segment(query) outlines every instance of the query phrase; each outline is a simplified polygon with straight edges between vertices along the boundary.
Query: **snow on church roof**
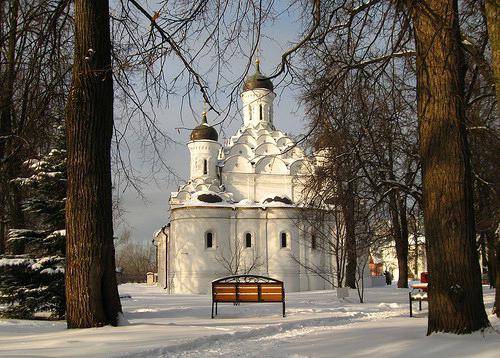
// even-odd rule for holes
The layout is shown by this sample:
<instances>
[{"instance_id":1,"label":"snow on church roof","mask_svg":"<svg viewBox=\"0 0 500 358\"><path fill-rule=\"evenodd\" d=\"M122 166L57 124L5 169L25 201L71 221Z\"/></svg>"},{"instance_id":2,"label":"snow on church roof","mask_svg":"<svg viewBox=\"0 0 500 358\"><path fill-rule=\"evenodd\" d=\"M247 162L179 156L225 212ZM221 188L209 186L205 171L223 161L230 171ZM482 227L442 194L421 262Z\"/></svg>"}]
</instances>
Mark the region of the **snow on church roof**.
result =
<instances>
[{"instance_id":1,"label":"snow on church roof","mask_svg":"<svg viewBox=\"0 0 500 358\"><path fill-rule=\"evenodd\" d=\"M283 132L276 129L268 123L264 122L254 127L250 126L239 129L237 133L226 140L218 160L218 165L226 174L232 173L293 176L303 174L311 169L312 165L300 147L296 146L292 139ZM277 193L272 196L268 195L260 202L255 202L249 199L244 199L235 203L232 195L218 179L201 177L191 180L180 187L178 191L171 194L171 205L194 206L241 207L281 207L294 206L293 201L289 198L284 199L285 195Z\"/></svg>"}]
</instances>

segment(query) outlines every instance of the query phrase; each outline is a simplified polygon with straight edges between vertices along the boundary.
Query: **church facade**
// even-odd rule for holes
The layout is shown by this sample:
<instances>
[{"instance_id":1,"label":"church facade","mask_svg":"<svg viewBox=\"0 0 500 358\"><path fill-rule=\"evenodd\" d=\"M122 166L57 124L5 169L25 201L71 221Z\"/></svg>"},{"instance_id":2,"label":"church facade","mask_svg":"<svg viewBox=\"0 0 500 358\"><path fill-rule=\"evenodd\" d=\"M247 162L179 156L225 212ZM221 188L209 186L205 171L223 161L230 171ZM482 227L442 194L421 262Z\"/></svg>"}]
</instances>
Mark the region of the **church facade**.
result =
<instances>
[{"instance_id":1,"label":"church facade","mask_svg":"<svg viewBox=\"0 0 500 358\"><path fill-rule=\"evenodd\" d=\"M223 145L219 143L217 131L208 124L204 112L202 123L193 130L187 145L190 153L190 179L170 196L170 222L156 234L153 241L157 248L158 284L170 293L209 293L211 286L211 281L220 277L235 274L254 274L267 276L284 281L287 292L309 290L328 289L332 286L320 277L331 270L333 258L324 250L318 249L314 234L315 228L301 220L308 210L302 203L302 195L306 174L315 168L313 163L289 137L274 126L273 109L275 96L273 83L261 73L257 62L256 73L246 79L241 95L243 115L243 124L236 134L227 139ZM307 268L314 267L315 273Z\"/></svg>"}]
</instances>

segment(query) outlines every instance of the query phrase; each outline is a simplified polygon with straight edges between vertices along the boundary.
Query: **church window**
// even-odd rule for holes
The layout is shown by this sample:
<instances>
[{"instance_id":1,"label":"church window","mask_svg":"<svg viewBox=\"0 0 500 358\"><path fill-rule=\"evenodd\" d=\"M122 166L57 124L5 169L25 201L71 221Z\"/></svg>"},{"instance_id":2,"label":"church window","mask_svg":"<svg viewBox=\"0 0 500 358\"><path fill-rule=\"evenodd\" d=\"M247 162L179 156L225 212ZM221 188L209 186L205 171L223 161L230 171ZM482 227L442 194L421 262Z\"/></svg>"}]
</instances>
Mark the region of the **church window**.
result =
<instances>
[{"instance_id":1,"label":"church window","mask_svg":"<svg viewBox=\"0 0 500 358\"><path fill-rule=\"evenodd\" d=\"M245 247L248 248L252 247L252 235L250 233L246 233L245 238Z\"/></svg>"},{"instance_id":2,"label":"church window","mask_svg":"<svg viewBox=\"0 0 500 358\"><path fill-rule=\"evenodd\" d=\"M315 250L317 247L316 236L313 234L312 233L311 240L311 246L312 250Z\"/></svg>"},{"instance_id":3,"label":"church window","mask_svg":"<svg viewBox=\"0 0 500 358\"><path fill-rule=\"evenodd\" d=\"M259 120L262 121L263 119L263 111L262 104L259 104Z\"/></svg>"},{"instance_id":4,"label":"church window","mask_svg":"<svg viewBox=\"0 0 500 358\"><path fill-rule=\"evenodd\" d=\"M213 233L211 232L207 232L206 235L206 248L213 248Z\"/></svg>"},{"instance_id":5,"label":"church window","mask_svg":"<svg viewBox=\"0 0 500 358\"><path fill-rule=\"evenodd\" d=\"M203 174L207 174L208 170L208 163L207 159L204 159Z\"/></svg>"},{"instance_id":6,"label":"church window","mask_svg":"<svg viewBox=\"0 0 500 358\"><path fill-rule=\"evenodd\" d=\"M284 232L282 232L280 236L281 242L280 241L281 247L282 248L286 248L287 246L287 234Z\"/></svg>"}]
</instances>

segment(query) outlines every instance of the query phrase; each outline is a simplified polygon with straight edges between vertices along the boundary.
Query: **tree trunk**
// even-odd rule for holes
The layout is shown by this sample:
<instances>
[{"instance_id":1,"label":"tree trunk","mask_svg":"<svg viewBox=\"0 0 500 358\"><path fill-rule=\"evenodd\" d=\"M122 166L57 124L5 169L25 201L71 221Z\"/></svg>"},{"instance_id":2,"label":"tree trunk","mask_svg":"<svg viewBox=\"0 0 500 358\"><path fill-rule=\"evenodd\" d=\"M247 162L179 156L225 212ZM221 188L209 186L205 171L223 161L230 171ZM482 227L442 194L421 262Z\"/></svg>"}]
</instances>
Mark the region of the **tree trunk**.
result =
<instances>
[{"instance_id":1,"label":"tree trunk","mask_svg":"<svg viewBox=\"0 0 500 358\"><path fill-rule=\"evenodd\" d=\"M121 306L117 289L113 241L110 151L113 123L113 91L108 1L75 0L75 48L71 87L67 108L67 119L68 181L66 210L67 252L66 283L67 321L68 328L80 328L102 326L108 324L117 325Z\"/></svg>"},{"instance_id":2,"label":"tree trunk","mask_svg":"<svg viewBox=\"0 0 500 358\"><path fill-rule=\"evenodd\" d=\"M399 198L399 193L392 191L389 195L392 226L393 237L395 241L396 255L398 263L398 288L408 288L408 224L406 214L406 198Z\"/></svg>"},{"instance_id":3,"label":"tree trunk","mask_svg":"<svg viewBox=\"0 0 500 358\"><path fill-rule=\"evenodd\" d=\"M399 247L397 242L396 246L398 254L398 265L399 271L398 288L408 288L408 252L409 240L408 223L407 216L406 197L403 195L399 200L399 212L400 230Z\"/></svg>"},{"instance_id":4,"label":"tree trunk","mask_svg":"<svg viewBox=\"0 0 500 358\"><path fill-rule=\"evenodd\" d=\"M492 63L494 78L496 92L497 106L500 112L500 24L500 0L485 0L485 13L487 22L489 41L492 52ZM500 238L496 238L496 261L491 263L491 266L496 265L496 281L495 285L496 289L495 304L494 310L500 319L500 242Z\"/></svg>"},{"instance_id":5,"label":"tree trunk","mask_svg":"<svg viewBox=\"0 0 500 358\"><path fill-rule=\"evenodd\" d=\"M492 53L492 63L496 93L497 105L500 109L500 24L500 0L485 0L485 13L487 22L489 41L491 47Z\"/></svg>"},{"instance_id":6,"label":"tree trunk","mask_svg":"<svg viewBox=\"0 0 500 358\"><path fill-rule=\"evenodd\" d=\"M346 250L347 260L345 276L346 280L345 287L356 288L357 255L355 223L355 219L354 184L350 181L348 181L346 190L343 190L341 201L342 205L346 230Z\"/></svg>"},{"instance_id":7,"label":"tree trunk","mask_svg":"<svg viewBox=\"0 0 500 358\"><path fill-rule=\"evenodd\" d=\"M500 238L498 237L497 236L496 243L496 279L495 288L496 286L495 295L495 301L493 311L499 319L500 317Z\"/></svg>"},{"instance_id":8,"label":"tree trunk","mask_svg":"<svg viewBox=\"0 0 500 358\"><path fill-rule=\"evenodd\" d=\"M0 73L2 80L2 84L0 90L0 204L1 208L0 211L2 223L2 229L0 233L0 254L4 253L6 249L6 245L7 227L12 227L10 217L11 211L8 209L11 208L10 192L12 187L10 181L12 178L11 148L12 138L12 113L16 60L17 23L19 8L19 0L11 1L8 7L10 18L8 22L8 33L5 34L6 38L6 49L5 58L0 58L1 66L6 69Z\"/></svg>"},{"instance_id":9,"label":"tree trunk","mask_svg":"<svg viewBox=\"0 0 500 358\"><path fill-rule=\"evenodd\" d=\"M423 0L413 2L412 12L417 54L417 85L420 150L422 165L423 195L423 205L429 276L429 305L428 334L441 331L460 334L473 332L489 325L484 307L479 264L475 240L475 235L471 172L465 127L464 104L464 64L458 18L457 0Z\"/></svg>"},{"instance_id":10,"label":"tree trunk","mask_svg":"<svg viewBox=\"0 0 500 358\"><path fill-rule=\"evenodd\" d=\"M497 268L497 264L496 245L497 238L495 233L492 229L485 232L485 243L487 255L486 259L488 272L488 280L491 288L496 287Z\"/></svg>"}]
</instances>

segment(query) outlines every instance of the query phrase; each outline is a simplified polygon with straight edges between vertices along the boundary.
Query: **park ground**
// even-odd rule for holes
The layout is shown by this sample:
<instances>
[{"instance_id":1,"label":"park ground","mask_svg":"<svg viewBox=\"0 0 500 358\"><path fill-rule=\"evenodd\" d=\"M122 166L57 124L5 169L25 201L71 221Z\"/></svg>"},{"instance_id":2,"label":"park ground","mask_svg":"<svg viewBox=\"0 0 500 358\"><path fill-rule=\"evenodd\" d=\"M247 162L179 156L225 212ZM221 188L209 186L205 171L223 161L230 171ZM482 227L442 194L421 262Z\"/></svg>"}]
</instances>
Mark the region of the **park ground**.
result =
<instances>
[{"instance_id":1,"label":"park ground","mask_svg":"<svg viewBox=\"0 0 500 358\"><path fill-rule=\"evenodd\" d=\"M109 327L73 330L67 330L64 321L36 321L0 319L0 357L226 357L440 357L499 357L500 347L500 320L490 315L492 328L471 335L459 336L444 334L426 336L427 308L424 302L422 312L416 311L416 317L409 318L408 289L398 289L393 286L367 289L365 293L365 303L360 304L355 290L350 290L350 298L338 300L334 291L313 291L287 294L286 318L281 317L281 304L243 304L236 306L229 304L219 306L219 315L214 319L210 318L211 301L209 295L167 295L162 289L142 284L124 284L119 287L124 311L124 318L120 327ZM484 295L487 312L491 311L495 292L484 285Z\"/></svg>"}]
</instances>

